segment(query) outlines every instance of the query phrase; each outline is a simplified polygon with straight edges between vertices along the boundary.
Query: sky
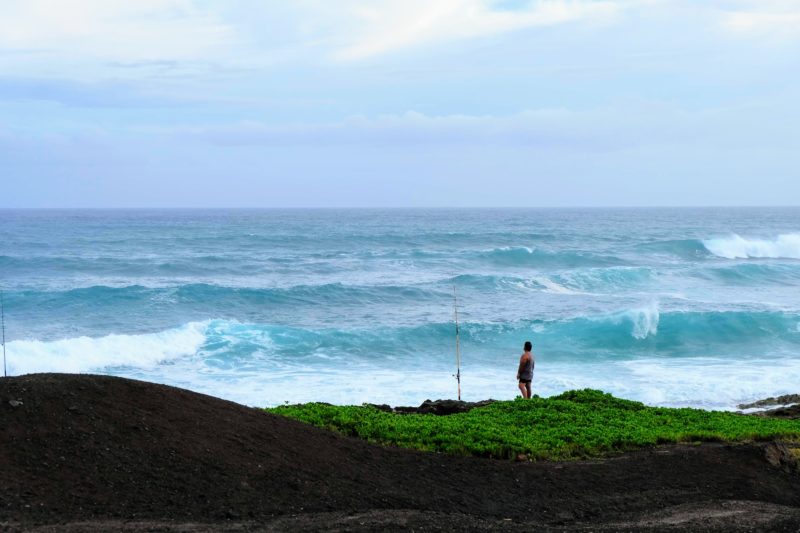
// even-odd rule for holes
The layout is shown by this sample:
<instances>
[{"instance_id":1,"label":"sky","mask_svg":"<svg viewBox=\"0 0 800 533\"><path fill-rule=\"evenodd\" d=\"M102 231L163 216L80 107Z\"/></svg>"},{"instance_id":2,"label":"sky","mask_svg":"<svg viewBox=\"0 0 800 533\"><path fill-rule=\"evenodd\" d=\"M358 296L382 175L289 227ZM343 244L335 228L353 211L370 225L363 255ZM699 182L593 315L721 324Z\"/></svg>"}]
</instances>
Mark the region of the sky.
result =
<instances>
[{"instance_id":1,"label":"sky","mask_svg":"<svg viewBox=\"0 0 800 533\"><path fill-rule=\"evenodd\" d=\"M800 205L800 0L185 0L0 0L0 207L312 207Z\"/></svg>"}]
</instances>

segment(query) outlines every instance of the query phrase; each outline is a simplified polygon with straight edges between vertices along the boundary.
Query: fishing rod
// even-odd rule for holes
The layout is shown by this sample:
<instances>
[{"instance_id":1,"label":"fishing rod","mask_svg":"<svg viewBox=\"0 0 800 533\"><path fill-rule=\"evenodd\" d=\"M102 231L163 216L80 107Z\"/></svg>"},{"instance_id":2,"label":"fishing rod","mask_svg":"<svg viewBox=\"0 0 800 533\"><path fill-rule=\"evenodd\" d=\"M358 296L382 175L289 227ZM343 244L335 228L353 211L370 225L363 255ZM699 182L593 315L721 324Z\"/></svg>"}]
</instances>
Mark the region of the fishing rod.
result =
<instances>
[{"instance_id":1,"label":"fishing rod","mask_svg":"<svg viewBox=\"0 0 800 533\"><path fill-rule=\"evenodd\" d=\"M454 375L457 381L458 389L458 401L461 401L460 365L461 361L459 335L458 310L457 295L456 291L456 287L454 284L453 288L454 294L454 312L456 332L456 355L457 373Z\"/></svg>"},{"instance_id":2,"label":"fishing rod","mask_svg":"<svg viewBox=\"0 0 800 533\"><path fill-rule=\"evenodd\" d=\"M0 291L0 326L2 330L2 337L3 357L4 377L7 377L6 358L6 345L5 338L4 315L4 304L3 293L4 292Z\"/></svg>"}]
</instances>

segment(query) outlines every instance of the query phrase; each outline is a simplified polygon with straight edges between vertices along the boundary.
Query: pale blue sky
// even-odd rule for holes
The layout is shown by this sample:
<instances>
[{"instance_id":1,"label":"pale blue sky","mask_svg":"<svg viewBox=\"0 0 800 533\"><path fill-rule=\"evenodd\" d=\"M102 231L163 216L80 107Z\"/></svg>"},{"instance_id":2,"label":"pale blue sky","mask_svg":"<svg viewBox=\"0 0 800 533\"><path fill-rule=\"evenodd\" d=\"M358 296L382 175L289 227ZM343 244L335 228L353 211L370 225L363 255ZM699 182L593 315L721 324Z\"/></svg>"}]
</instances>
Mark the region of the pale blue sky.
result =
<instances>
[{"instance_id":1,"label":"pale blue sky","mask_svg":"<svg viewBox=\"0 0 800 533\"><path fill-rule=\"evenodd\" d=\"M800 3L796 0L528 0L238 0L2 0L0 14L0 207L418 206L797 205L800 200Z\"/></svg>"}]
</instances>

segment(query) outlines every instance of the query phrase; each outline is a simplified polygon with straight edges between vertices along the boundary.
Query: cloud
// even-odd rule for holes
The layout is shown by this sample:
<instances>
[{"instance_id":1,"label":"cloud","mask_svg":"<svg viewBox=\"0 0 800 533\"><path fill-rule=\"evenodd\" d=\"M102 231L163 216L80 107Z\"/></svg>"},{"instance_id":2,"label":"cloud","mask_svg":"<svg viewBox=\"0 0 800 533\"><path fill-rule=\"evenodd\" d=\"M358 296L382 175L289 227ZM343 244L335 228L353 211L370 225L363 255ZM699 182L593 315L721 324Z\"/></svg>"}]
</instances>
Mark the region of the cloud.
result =
<instances>
[{"instance_id":1,"label":"cloud","mask_svg":"<svg viewBox=\"0 0 800 533\"><path fill-rule=\"evenodd\" d=\"M619 23L627 32L604 32L606 42L596 44L599 53L621 40L645 42L650 35L661 36L677 24L686 29L689 19L705 28L722 26L736 35L800 36L800 11L795 0L728 1L720 0L698 5L687 0L440 0L296 0L289 2L254 0L136 0L4 0L0 20L0 68L7 75L38 77L52 75L85 80L111 77L134 78L164 77L180 73L191 76L218 75L217 68L268 70L276 66L289 68L318 67L330 62L360 67L363 61L412 50L419 58L434 47L477 39L508 37L506 53L513 57L513 45L527 46L569 42L569 36L585 36L584 25ZM510 35L521 30L563 26L559 35L530 34ZM661 42L658 47L668 48L671 44Z\"/></svg>"},{"instance_id":2,"label":"cloud","mask_svg":"<svg viewBox=\"0 0 800 533\"><path fill-rule=\"evenodd\" d=\"M581 20L602 20L617 12L619 0L534 0L528 1L468 0L299 0L285 5L246 0L235 3L194 0L32 0L3 0L3 14L0 18L0 53L23 52L36 53L40 60L58 58L71 62L92 60L113 63L130 63L209 60L215 58L228 63L250 62L256 64L268 64L278 58L286 61L307 55L349 62L424 45L488 36L538 26L548 26Z\"/></svg>"},{"instance_id":3,"label":"cloud","mask_svg":"<svg viewBox=\"0 0 800 533\"><path fill-rule=\"evenodd\" d=\"M347 10L354 23L353 37L335 52L334 57L340 60L357 60L420 45L480 37L539 26L548 26L581 20L596 20L609 17L618 11L618 3L608 1L560 0L542 0L530 3L516 3L515 9L487 0L385 0L371 3L351 2Z\"/></svg>"},{"instance_id":4,"label":"cloud","mask_svg":"<svg viewBox=\"0 0 800 533\"><path fill-rule=\"evenodd\" d=\"M5 166L21 165L25 168L38 168L50 166L72 165L78 163L92 163L102 159L111 159L117 150L113 140L108 134L100 129L89 130L67 134L46 132L46 133L17 130L10 129L0 124L0 160ZM9 173L7 177L12 177L15 173Z\"/></svg>"},{"instance_id":5,"label":"cloud","mask_svg":"<svg viewBox=\"0 0 800 533\"><path fill-rule=\"evenodd\" d=\"M527 112L509 116L476 116L464 115L430 116L415 112L408 112L401 115L388 115L372 118L353 116L339 122L323 123L271 125L255 121L247 121L232 125L184 129L181 134L222 146L351 145L383 145L387 146L491 144L534 145L580 143L590 134L564 129L573 114L566 110L553 109Z\"/></svg>"},{"instance_id":6,"label":"cloud","mask_svg":"<svg viewBox=\"0 0 800 533\"><path fill-rule=\"evenodd\" d=\"M41 79L0 77L0 101L29 101L52 102L71 107L88 108L169 108L199 102L198 98L189 96L178 97L157 94L145 91L140 87L132 83L120 81L84 82L62 79Z\"/></svg>"},{"instance_id":7,"label":"cloud","mask_svg":"<svg viewBox=\"0 0 800 533\"><path fill-rule=\"evenodd\" d=\"M67 2L59 0L3 0L3 14L0 18L0 50L33 50L66 58L91 58L118 61L137 61L197 58L228 43L233 36L232 30L211 12L200 8L198 3L190 0L71 0Z\"/></svg>"},{"instance_id":8,"label":"cloud","mask_svg":"<svg viewBox=\"0 0 800 533\"><path fill-rule=\"evenodd\" d=\"M340 146L374 146L403 148L421 146L460 146L464 148L490 146L532 150L544 149L578 153L609 152L647 146L662 146L700 145L731 149L751 150L760 146L782 148L793 146L798 140L791 127L781 128L769 126L775 118L774 113L761 108L716 109L688 112L675 106L652 102L629 103L627 108L610 107L579 111L567 109L540 109L502 116L447 115L431 116L415 112L371 118L356 116L339 122L271 125L253 120L231 125L181 129L177 135L221 146L296 146L317 147Z\"/></svg>"},{"instance_id":9,"label":"cloud","mask_svg":"<svg viewBox=\"0 0 800 533\"><path fill-rule=\"evenodd\" d=\"M725 12L722 17L722 23L723 27L735 34L778 40L800 38L800 5L797 1L775 0L761 0L743 9Z\"/></svg>"}]
</instances>

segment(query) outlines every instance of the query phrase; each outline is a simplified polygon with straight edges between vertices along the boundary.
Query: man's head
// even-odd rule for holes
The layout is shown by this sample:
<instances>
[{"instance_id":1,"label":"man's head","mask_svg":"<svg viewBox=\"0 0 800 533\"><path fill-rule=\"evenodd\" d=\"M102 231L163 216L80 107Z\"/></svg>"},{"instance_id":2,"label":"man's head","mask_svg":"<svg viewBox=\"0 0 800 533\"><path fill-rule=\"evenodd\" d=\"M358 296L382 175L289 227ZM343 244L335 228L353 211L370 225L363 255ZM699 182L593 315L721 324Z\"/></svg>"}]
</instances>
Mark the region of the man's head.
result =
<instances>
[{"instance_id":1,"label":"man's head","mask_svg":"<svg viewBox=\"0 0 800 533\"><path fill-rule=\"evenodd\" d=\"M531 351L532 347L532 343L530 341L526 341L524 344L524 351L529 352L527 351Z\"/></svg>"}]
</instances>

